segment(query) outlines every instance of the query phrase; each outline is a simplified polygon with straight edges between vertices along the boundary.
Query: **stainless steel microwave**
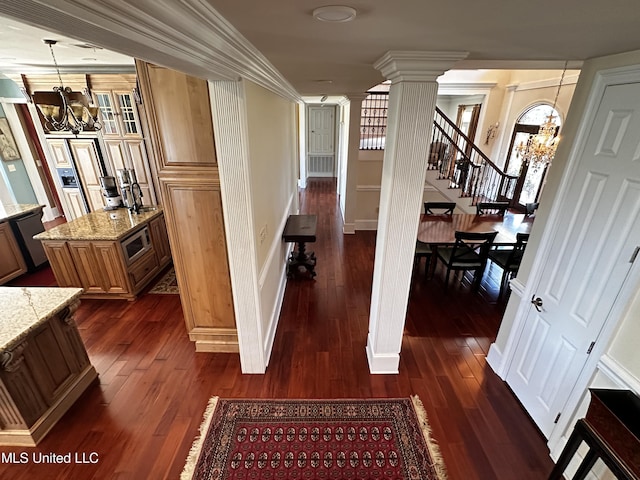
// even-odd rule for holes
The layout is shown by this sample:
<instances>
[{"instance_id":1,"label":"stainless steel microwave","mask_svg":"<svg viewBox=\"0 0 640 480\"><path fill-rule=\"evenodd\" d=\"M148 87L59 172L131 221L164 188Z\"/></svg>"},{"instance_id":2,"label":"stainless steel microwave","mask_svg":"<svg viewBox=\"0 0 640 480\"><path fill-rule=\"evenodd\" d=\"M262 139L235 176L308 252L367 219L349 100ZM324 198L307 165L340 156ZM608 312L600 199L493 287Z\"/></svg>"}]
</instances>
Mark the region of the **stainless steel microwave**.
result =
<instances>
[{"instance_id":1,"label":"stainless steel microwave","mask_svg":"<svg viewBox=\"0 0 640 480\"><path fill-rule=\"evenodd\" d=\"M122 247L126 264L130 265L152 248L152 246L148 227L144 227L128 237L121 242Z\"/></svg>"}]
</instances>

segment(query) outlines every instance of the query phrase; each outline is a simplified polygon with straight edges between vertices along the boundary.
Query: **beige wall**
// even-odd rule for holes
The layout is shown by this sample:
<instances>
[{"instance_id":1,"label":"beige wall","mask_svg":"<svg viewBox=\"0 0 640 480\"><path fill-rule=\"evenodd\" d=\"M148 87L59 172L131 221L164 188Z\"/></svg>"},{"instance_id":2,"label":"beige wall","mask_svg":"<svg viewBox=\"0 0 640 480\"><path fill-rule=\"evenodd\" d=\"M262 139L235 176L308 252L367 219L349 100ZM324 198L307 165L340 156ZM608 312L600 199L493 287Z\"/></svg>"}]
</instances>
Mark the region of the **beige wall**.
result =
<instances>
[{"instance_id":1,"label":"beige wall","mask_svg":"<svg viewBox=\"0 0 640 480\"><path fill-rule=\"evenodd\" d=\"M282 241L282 231L288 215L296 212L298 206L297 197L297 147L298 143L297 124L297 104L248 81L244 81L244 87L248 134L253 217L256 239L256 254L261 322L262 347L268 356L274 339L282 300L286 283L285 271L289 245Z\"/></svg>"},{"instance_id":2,"label":"beige wall","mask_svg":"<svg viewBox=\"0 0 640 480\"><path fill-rule=\"evenodd\" d=\"M282 219L288 211L292 196L296 193L296 177L297 167L295 146L298 142L297 137L295 110L296 104L272 93L265 89L250 82L245 82L245 86L248 126L249 152L252 169L251 173L252 195L255 231L259 235L266 227L266 236L263 241L259 236L257 242L258 266L263 268L274 240L280 241L282 232L280 230Z\"/></svg>"}]
</instances>

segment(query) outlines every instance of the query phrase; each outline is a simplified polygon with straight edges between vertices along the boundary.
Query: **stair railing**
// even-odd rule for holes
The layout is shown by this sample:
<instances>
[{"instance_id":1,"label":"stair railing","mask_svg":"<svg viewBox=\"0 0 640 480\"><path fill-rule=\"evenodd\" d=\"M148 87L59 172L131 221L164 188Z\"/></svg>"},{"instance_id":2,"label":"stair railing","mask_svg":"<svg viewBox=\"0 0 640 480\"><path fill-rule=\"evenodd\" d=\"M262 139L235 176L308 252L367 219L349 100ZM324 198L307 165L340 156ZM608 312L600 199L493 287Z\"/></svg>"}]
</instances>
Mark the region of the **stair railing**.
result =
<instances>
[{"instance_id":1,"label":"stair railing","mask_svg":"<svg viewBox=\"0 0 640 480\"><path fill-rule=\"evenodd\" d=\"M440 109L436 107L431 145L428 160L428 169L439 171L438 178L450 180L449 188L461 188L461 197L471 197L473 205L480 201L507 201L513 205L518 176L506 174L489 159L447 116Z\"/></svg>"}]
</instances>

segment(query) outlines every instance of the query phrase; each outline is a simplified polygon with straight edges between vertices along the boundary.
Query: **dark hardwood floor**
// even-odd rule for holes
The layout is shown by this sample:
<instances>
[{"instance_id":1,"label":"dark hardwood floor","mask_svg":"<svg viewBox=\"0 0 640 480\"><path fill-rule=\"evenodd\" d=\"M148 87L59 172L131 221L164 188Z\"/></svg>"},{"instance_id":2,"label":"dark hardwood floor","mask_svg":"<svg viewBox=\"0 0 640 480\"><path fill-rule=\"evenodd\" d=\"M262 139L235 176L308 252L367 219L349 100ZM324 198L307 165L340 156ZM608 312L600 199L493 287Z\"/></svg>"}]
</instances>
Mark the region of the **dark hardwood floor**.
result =
<instances>
[{"instance_id":1,"label":"dark hardwood floor","mask_svg":"<svg viewBox=\"0 0 640 480\"><path fill-rule=\"evenodd\" d=\"M495 303L501 271L493 268L485 278L480 293L471 293L467 279L444 290L440 269L427 281L422 271L415 273L404 336L399 375L369 375L365 352L376 232L341 233L341 221L336 209L335 183L331 180L313 180L301 195L301 212L318 214L318 241L312 246L318 258L316 281L289 280L270 363L265 375L242 375L237 354L195 353L184 327L178 295L143 295L136 301L83 301L76 317L91 360L100 374L100 384L89 390L36 449L1 447L0 452L97 453L98 463L49 465L35 464L15 465L0 463L0 479L178 479L209 397L258 398L405 397L416 393L422 399L451 480L534 480L546 478L552 467L545 442L507 387L487 366L485 357L499 327L504 304Z\"/></svg>"}]
</instances>

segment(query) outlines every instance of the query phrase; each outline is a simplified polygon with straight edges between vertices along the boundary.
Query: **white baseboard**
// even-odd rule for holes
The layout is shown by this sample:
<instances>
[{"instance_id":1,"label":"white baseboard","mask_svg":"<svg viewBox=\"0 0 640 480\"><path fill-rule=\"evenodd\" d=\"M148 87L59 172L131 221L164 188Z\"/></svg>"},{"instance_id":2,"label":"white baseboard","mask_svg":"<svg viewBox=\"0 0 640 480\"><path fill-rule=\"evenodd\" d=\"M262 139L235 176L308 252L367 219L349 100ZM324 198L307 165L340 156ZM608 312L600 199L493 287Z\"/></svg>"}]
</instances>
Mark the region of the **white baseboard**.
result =
<instances>
[{"instance_id":1,"label":"white baseboard","mask_svg":"<svg viewBox=\"0 0 640 480\"><path fill-rule=\"evenodd\" d=\"M269 325L264 337L264 343L265 363L268 367L269 364L278 325L283 303L286 284L286 265L282 272L275 305L270 317L268 325Z\"/></svg>"},{"instance_id":2,"label":"white baseboard","mask_svg":"<svg viewBox=\"0 0 640 480\"><path fill-rule=\"evenodd\" d=\"M369 339L366 347L366 351L369 365L370 374L399 374L399 361L400 359L399 354L375 354L371 348L371 339Z\"/></svg>"},{"instance_id":3,"label":"white baseboard","mask_svg":"<svg viewBox=\"0 0 640 480\"><path fill-rule=\"evenodd\" d=\"M355 234L356 228L356 224L354 223L344 223L343 226L343 234Z\"/></svg>"},{"instance_id":4,"label":"white baseboard","mask_svg":"<svg viewBox=\"0 0 640 480\"><path fill-rule=\"evenodd\" d=\"M503 354L494 342L490 346L489 351L486 357L487 362L492 369L501 379L505 380L506 376L506 372L502 370L504 370L503 359Z\"/></svg>"},{"instance_id":5,"label":"white baseboard","mask_svg":"<svg viewBox=\"0 0 640 480\"><path fill-rule=\"evenodd\" d=\"M362 230L373 231L377 230L377 223L378 223L377 219L373 220L356 220L355 223L355 230Z\"/></svg>"}]
</instances>

